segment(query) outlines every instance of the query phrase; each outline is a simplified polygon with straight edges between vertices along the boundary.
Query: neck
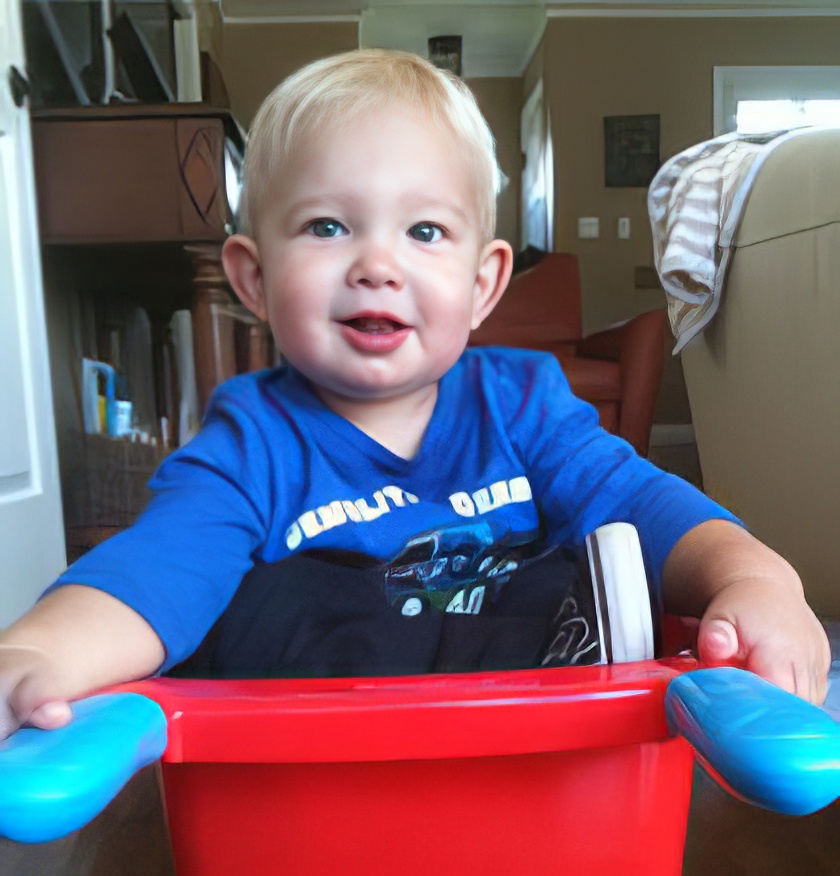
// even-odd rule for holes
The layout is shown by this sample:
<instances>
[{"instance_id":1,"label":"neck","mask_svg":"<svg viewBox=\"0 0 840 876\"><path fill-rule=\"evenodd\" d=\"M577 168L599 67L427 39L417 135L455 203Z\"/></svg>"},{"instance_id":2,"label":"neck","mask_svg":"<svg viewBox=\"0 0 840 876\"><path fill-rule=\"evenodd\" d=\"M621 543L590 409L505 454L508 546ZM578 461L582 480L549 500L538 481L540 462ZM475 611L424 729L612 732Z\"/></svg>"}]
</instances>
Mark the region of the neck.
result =
<instances>
[{"instance_id":1,"label":"neck","mask_svg":"<svg viewBox=\"0 0 840 876\"><path fill-rule=\"evenodd\" d=\"M419 391L395 398L369 399L355 399L332 394L322 389L318 389L318 395L327 407L347 420L390 451L406 459L414 458L419 449L435 407L438 391L437 382Z\"/></svg>"}]
</instances>

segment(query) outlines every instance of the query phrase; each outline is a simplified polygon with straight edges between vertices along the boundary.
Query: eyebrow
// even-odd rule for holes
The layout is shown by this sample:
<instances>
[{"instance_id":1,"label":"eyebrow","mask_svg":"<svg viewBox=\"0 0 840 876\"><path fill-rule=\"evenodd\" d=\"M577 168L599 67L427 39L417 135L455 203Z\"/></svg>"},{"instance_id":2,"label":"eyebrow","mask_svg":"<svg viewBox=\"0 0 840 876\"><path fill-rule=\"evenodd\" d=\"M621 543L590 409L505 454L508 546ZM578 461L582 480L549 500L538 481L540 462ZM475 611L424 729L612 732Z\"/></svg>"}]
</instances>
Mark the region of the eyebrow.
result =
<instances>
[{"instance_id":1,"label":"eyebrow","mask_svg":"<svg viewBox=\"0 0 840 876\"><path fill-rule=\"evenodd\" d=\"M439 200L429 201L421 194L417 198L409 197L407 211L412 213L416 213L419 221L433 221L435 213L443 211L452 214L468 225L473 221L468 212L452 201ZM304 197L289 206L287 215L295 220L302 214L314 213L323 208L325 215L331 213L334 209L338 212L347 209L346 199L338 195L325 194L308 197Z\"/></svg>"},{"instance_id":2,"label":"eyebrow","mask_svg":"<svg viewBox=\"0 0 840 876\"><path fill-rule=\"evenodd\" d=\"M426 210L433 212L440 210L452 212L463 221L469 223L471 220L469 214L455 203L444 201L421 202L418 208L418 212L422 212Z\"/></svg>"},{"instance_id":3,"label":"eyebrow","mask_svg":"<svg viewBox=\"0 0 840 876\"><path fill-rule=\"evenodd\" d=\"M308 212L316 209L322 206L326 207L330 207L337 204L341 199L333 195L318 195L320 196L305 197L289 205L289 212L295 214L302 212Z\"/></svg>"}]
</instances>

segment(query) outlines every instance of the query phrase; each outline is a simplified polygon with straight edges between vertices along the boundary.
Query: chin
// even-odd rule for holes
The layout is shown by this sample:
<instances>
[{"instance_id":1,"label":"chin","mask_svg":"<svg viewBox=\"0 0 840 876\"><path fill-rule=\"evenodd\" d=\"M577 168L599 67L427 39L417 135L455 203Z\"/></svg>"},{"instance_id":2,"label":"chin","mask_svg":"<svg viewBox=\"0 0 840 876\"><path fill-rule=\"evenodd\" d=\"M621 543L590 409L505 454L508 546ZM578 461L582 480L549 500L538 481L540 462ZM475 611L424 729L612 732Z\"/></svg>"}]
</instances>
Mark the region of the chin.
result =
<instances>
[{"instance_id":1,"label":"chin","mask_svg":"<svg viewBox=\"0 0 840 876\"><path fill-rule=\"evenodd\" d=\"M389 381L361 381L350 384L346 383L338 384L322 384L324 391L338 397L357 402L379 402L399 399L413 394L417 394L436 385L437 379L415 383L397 383Z\"/></svg>"}]
</instances>

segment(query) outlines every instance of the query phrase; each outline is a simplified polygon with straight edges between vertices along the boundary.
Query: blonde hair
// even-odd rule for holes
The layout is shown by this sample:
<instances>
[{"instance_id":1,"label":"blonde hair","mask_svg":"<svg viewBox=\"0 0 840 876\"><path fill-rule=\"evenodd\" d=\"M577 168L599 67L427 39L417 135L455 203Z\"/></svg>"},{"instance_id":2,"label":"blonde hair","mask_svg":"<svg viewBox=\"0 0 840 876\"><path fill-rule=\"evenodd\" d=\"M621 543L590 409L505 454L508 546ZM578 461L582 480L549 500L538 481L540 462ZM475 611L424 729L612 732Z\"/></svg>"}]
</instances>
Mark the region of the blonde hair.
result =
<instances>
[{"instance_id":1,"label":"blonde hair","mask_svg":"<svg viewBox=\"0 0 840 876\"><path fill-rule=\"evenodd\" d=\"M433 120L448 127L462 147L474 175L481 233L486 242L494 236L499 175L494 139L472 93L461 80L418 56L404 52L370 49L353 51L321 59L302 68L285 80L269 94L258 111L251 126L245 160L243 194L239 213L242 232L253 237L254 225L271 180L304 137L324 123L371 111L394 101L418 107L428 113Z\"/></svg>"}]
</instances>

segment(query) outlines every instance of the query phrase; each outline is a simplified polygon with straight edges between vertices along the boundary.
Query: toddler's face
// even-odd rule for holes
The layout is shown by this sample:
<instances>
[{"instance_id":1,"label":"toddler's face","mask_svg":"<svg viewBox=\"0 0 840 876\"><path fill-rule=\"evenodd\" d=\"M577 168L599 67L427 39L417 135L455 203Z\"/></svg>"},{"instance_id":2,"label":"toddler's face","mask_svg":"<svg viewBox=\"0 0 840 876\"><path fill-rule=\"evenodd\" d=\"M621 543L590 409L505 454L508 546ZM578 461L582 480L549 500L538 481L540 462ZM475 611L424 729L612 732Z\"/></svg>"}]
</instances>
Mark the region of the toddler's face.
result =
<instances>
[{"instance_id":1,"label":"toddler's face","mask_svg":"<svg viewBox=\"0 0 840 876\"><path fill-rule=\"evenodd\" d=\"M500 266L504 274L506 260L498 258L499 241L482 248L472 173L447 132L424 115L401 107L391 107L321 128L305 140L283 168L282 178L268 195L255 234L258 265L257 313L268 319L279 347L288 360L314 383L327 403L334 394L344 399L388 398L417 392L436 382L453 364L466 346L469 331L490 310L489 297Z\"/></svg>"}]
</instances>

